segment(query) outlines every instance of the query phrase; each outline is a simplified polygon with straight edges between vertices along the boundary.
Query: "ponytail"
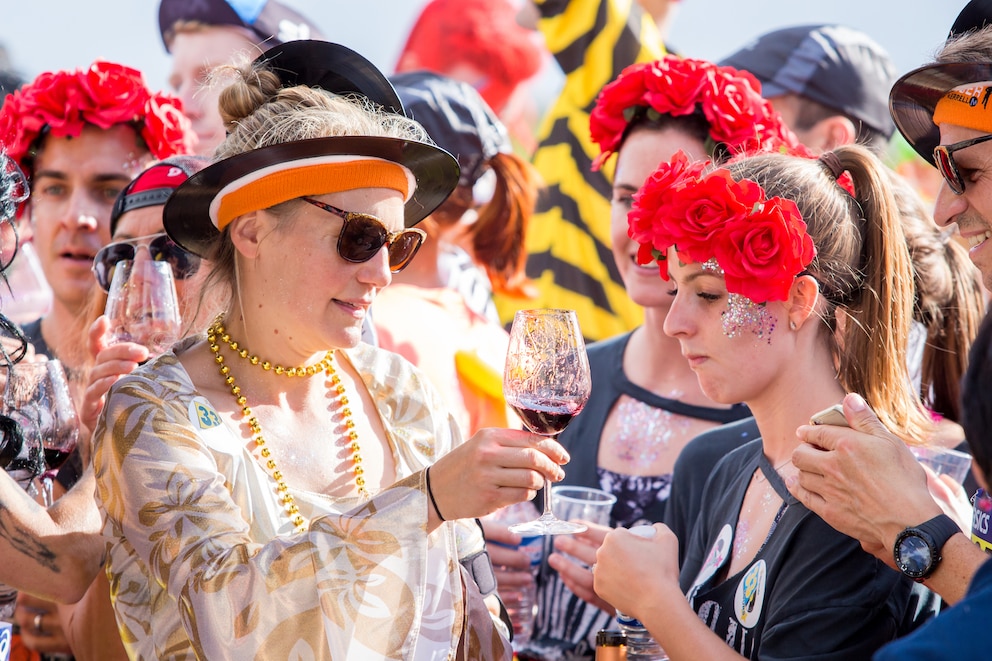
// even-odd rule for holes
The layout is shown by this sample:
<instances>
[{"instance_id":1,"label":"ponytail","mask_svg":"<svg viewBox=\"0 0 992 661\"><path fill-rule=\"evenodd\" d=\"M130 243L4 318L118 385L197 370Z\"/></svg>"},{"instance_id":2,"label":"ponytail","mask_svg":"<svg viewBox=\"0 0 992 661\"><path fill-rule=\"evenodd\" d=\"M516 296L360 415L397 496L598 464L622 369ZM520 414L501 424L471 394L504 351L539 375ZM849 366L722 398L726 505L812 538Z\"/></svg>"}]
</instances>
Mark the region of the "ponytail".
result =
<instances>
[{"instance_id":1,"label":"ponytail","mask_svg":"<svg viewBox=\"0 0 992 661\"><path fill-rule=\"evenodd\" d=\"M493 198L479 210L478 219L467 230L476 261L484 266L495 293L529 297L533 295L533 285L525 273L526 257L525 240L527 228L533 213L539 185L539 175L531 164L516 154L508 153L498 153L488 161L497 179Z\"/></svg>"},{"instance_id":2,"label":"ponytail","mask_svg":"<svg viewBox=\"0 0 992 661\"><path fill-rule=\"evenodd\" d=\"M855 192L848 222L860 224L863 239L860 252L861 293L843 307L848 319L839 338L839 376L846 389L863 395L886 426L901 433L905 439L923 443L932 430L932 425L916 394L908 386L907 349L913 310L914 291L913 270L895 199L882 164L862 147L847 146L834 150L842 166L851 176Z\"/></svg>"}]
</instances>

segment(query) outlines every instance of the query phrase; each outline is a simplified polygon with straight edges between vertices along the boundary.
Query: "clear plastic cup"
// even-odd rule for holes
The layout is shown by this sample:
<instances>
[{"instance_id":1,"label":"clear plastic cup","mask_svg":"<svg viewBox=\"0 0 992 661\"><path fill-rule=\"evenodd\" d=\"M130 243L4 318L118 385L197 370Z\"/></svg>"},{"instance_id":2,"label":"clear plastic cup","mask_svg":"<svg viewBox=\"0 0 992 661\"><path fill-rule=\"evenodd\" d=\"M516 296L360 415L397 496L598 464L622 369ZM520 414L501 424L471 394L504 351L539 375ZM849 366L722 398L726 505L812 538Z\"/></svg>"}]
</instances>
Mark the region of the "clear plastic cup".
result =
<instances>
[{"instance_id":1,"label":"clear plastic cup","mask_svg":"<svg viewBox=\"0 0 992 661\"><path fill-rule=\"evenodd\" d=\"M574 520L579 519L602 525L609 525L612 508L617 499L614 495L599 489L579 486L553 486L552 491L552 501L554 509L559 518L566 520Z\"/></svg>"},{"instance_id":2,"label":"clear plastic cup","mask_svg":"<svg viewBox=\"0 0 992 661\"><path fill-rule=\"evenodd\" d=\"M951 449L927 446L910 446L911 451L920 463L928 467L937 475L950 475L957 483L963 483L967 476L971 466L972 458L970 454Z\"/></svg>"}]
</instances>

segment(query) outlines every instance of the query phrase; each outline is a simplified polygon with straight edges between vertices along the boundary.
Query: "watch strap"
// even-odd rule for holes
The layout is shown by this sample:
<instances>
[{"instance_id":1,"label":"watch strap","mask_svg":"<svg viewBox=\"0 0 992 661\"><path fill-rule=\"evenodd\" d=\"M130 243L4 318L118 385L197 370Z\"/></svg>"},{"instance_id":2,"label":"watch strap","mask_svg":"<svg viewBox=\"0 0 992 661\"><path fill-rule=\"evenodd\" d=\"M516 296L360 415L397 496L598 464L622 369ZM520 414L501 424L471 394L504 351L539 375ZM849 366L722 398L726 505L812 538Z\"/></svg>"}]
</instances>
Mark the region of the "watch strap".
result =
<instances>
[{"instance_id":1,"label":"watch strap","mask_svg":"<svg viewBox=\"0 0 992 661\"><path fill-rule=\"evenodd\" d=\"M939 554L947 540L957 533L962 532L959 526L952 518L945 514L941 514L917 526L918 530L928 533L932 538Z\"/></svg>"}]
</instances>

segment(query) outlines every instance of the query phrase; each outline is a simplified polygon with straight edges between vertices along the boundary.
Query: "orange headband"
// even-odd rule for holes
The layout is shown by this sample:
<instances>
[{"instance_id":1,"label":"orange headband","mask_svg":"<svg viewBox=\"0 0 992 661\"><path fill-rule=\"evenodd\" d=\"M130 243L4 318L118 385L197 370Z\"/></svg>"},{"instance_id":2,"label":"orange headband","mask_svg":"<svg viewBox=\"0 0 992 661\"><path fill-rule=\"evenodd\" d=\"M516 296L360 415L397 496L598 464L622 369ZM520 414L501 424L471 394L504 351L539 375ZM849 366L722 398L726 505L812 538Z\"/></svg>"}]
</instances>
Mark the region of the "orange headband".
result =
<instances>
[{"instance_id":1,"label":"orange headband","mask_svg":"<svg viewBox=\"0 0 992 661\"><path fill-rule=\"evenodd\" d=\"M953 89L943 96L936 105L933 117L934 124L938 126L945 123L949 123L966 128L988 132L992 132L992 109L988 106L992 96L992 81L973 83Z\"/></svg>"},{"instance_id":2,"label":"orange headband","mask_svg":"<svg viewBox=\"0 0 992 661\"><path fill-rule=\"evenodd\" d=\"M299 197L324 194L364 188L385 188L399 191L407 201L415 186L413 175L404 167L394 162L365 157L339 156L327 156L281 163L261 169L232 182L220 190L210 204L210 218L218 230L222 230L233 220L243 214L262 209Z\"/></svg>"}]
</instances>

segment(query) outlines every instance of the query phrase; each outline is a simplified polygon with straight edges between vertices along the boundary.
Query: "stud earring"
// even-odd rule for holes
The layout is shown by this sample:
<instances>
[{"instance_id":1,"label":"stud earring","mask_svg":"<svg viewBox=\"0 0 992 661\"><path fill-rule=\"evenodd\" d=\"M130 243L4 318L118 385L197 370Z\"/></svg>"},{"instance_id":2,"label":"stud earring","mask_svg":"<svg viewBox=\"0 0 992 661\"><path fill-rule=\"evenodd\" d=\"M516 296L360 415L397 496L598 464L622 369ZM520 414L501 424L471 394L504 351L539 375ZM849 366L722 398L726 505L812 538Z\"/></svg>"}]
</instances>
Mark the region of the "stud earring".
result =
<instances>
[{"instance_id":1,"label":"stud earring","mask_svg":"<svg viewBox=\"0 0 992 661\"><path fill-rule=\"evenodd\" d=\"M795 321L790 320L789 325L790 329L794 331L797 329L797 325Z\"/></svg>"}]
</instances>

